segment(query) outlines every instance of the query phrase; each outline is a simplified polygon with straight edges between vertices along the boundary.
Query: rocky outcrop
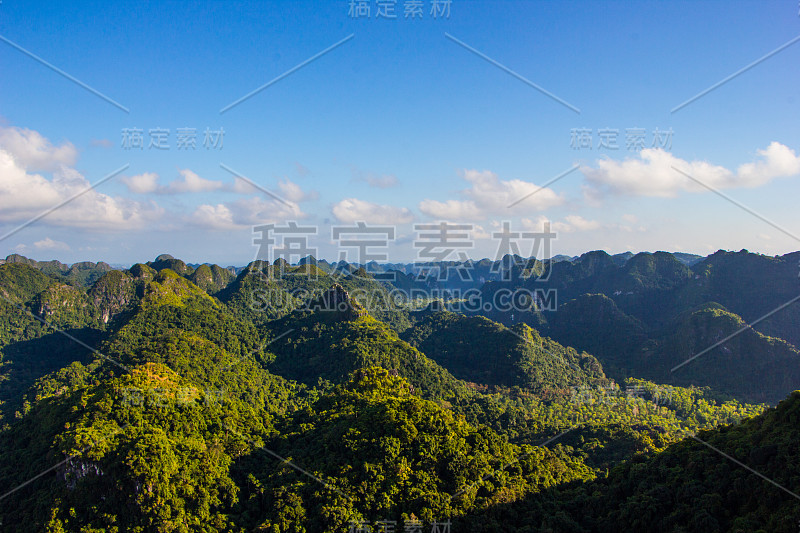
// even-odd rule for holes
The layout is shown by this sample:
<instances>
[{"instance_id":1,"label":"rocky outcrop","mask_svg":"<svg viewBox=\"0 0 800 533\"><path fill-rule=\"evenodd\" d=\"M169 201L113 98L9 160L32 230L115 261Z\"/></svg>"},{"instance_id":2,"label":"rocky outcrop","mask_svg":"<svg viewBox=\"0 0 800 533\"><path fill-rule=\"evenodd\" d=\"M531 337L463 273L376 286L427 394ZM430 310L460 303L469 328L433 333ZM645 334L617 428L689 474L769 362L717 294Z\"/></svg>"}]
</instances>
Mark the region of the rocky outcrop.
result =
<instances>
[{"instance_id":1,"label":"rocky outcrop","mask_svg":"<svg viewBox=\"0 0 800 533\"><path fill-rule=\"evenodd\" d=\"M334 313L337 318L344 320L354 320L367 314L363 307L351 297L349 293L340 284L334 284L331 288L324 292L318 297L309 303L309 309L316 312Z\"/></svg>"}]
</instances>

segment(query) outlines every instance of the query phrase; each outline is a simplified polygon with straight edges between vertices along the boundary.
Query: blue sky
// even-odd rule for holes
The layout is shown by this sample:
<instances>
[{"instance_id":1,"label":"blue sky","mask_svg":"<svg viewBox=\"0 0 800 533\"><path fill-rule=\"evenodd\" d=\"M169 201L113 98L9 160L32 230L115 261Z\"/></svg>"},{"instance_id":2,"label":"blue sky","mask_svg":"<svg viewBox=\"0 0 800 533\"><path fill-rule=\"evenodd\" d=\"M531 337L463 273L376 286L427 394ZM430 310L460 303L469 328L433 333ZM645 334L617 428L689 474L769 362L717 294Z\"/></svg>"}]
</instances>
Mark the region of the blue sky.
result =
<instances>
[{"instance_id":1,"label":"blue sky","mask_svg":"<svg viewBox=\"0 0 800 533\"><path fill-rule=\"evenodd\" d=\"M498 242L490 236L505 219L518 229L537 230L547 219L558 235L553 252L573 255L598 248L613 252L669 250L706 254L721 248L779 254L800 249L796 203L799 188L800 42L791 45L676 112L675 107L800 35L797 2L552 2L452 0L449 17L431 17L431 0L422 1L423 18L404 19L405 0L395 2L396 19L376 18L379 2L372 0L370 18L349 17L349 0L277 2L134 3L126 2L37 3L6 0L0 6L0 35L130 110L123 111L3 41L0 50L0 233L7 233L127 164L125 171L1 241L2 253L18 252L39 259L139 262L165 252L192 262L243 264L254 258L252 225L293 221L318 227L317 256L334 259L338 253L331 225L396 224L398 240L387 248L391 260L415 260L413 224L444 220L474 225L472 257L495 256ZM219 110L351 35L351 39L222 114ZM126 149L122 143L123 128L143 129L144 149ZM581 112L577 113L464 47L507 67ZM168 149L148 148L150 129L169 129ZM197 148L180 150L176 145L180 128L195 128ZM591 130L592 149L578 149L570 142L577 129ZM618 150L597 147L602 129L617 130ZM202 147L204 130L224 130L221 147ZM283 199L285 204L239 180L221 166L227 166ZM646 145L626 149L627 131L643 129ZM670 145L652 146L654 129L672 132ZM577 164L579 168L543 190L537 188ZM704 189L672 168L677 167L720 193ZM532 191L539 191L511 209L506 206ZM761 219L720 195L742 204Z\"/></svg>"}]
</instances>

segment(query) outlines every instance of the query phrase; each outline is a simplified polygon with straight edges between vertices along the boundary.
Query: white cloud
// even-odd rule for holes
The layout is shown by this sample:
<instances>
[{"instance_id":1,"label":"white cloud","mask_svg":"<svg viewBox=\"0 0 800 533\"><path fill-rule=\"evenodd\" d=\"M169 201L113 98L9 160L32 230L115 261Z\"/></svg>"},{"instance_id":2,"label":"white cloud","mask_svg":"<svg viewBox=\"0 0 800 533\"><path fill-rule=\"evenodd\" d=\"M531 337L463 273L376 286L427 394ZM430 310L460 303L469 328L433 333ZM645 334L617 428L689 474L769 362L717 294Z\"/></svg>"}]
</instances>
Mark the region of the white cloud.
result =
<instances>
[{"instance_id":1,"label":"white cloud","mask_svg":"<svg viewBox=\"0 0 800 533\"><path fill-rule=\"evenodd\" d=\"M48 237L44 239L39 241L34 242L33 246L38 250L52 250L69 251L70 249L69 245L65 243L60 241L56 241Z\"/></svg>"},{"instance_id":2,"label":"white cloud","mask_svg":"<svg viewBox=\"0 0 800 533\"><path fill-rule=\"evenodd\" d=\"M476 240L489 239L493 236L485 229L479 225L474 225L471 234L472 238Z\"/></svg>"},{"instance_id":3,"label":"white cloud","mask_svg":"<svg viewBox=\"0 0 800 533\"><path fill-rule=\"evenodd\" d=\"M129 191L139 194L145 194L157 191L159 188L158 182L160 177L155 173L144 173L138 175L127 177L122 177L121 180L128 187Z\"/></svg>"},{"instance_id":4,"label":"white cloud","mask_svg":"<svg viewBox=\"0 0 800 533\"><path fill-rule=\"evenodd\" d=\"M165 186L159 184L160 176L155 173L145 173L130 177L125 177L121 179L132 193L143 194L153 193L160 194L171 194L194 193L217 191L226 191L241 194L248 194L259 193L258 189L241 179L237 177L232 185L227 185L221 181L202 178L195 172L189 169L179 169L179 179L174 180ZM295 196L302 192L297 186L287 180L287 186ZM281 186L285 186L282 181Z\"/></svg>"},{"instance_id":5,"label":"white cloud","mask_svg":"<svg viewBox=\"0 0 800 533\"><path fill-rule=\"evenodd\" d=\"M283 197L283 198L292 202L298 203L317 199L319 195L317 191L312 191L306 192L302 190L300 186L288 179L286 179L278 183L279 196Z\"/></svg>"},{"instance_id":6,"label":"white cloud","mask_svg":"<svg viewBox=\"0 0 800 533\"><path fill-rule=\"evenodd\" d=\"M25 254L34 251L72 251L69 245L63 242L54 240L48 237L44 239L34 242L32 246L21 244L14 247L14 250L18 253Z\"/></svg>"},{"instance_id":7,"label":"white cloud","mask_svg":"<svg viewBox=\"0 0 800 533\"><path fill-rule=\"evenodd\" d=\"M765 149L757 151L761 159L751 163L742 164L737 171L737 177L748 186L759 186L777 178L792 176L800 174L800 156L796 156L794 151L782 144L774 141Z\"/></svg>"},{"instance_id":8,"label":"white cloud","mask_svg":"<svg viewBox=\"0 0 800 533\"><path fill-rule=\"evenodd\" d=\"M445 202L441 202L434 200L427 199L421 201L418 206L421 212L433 218L447 220L471 220L479 218L479 208L473 201L449 200Z\"/></svg>"},{"instance_id":9,"label":"white cloud","mask_svg":"<svg viewBox=\"0 0 800 533\"><path fill-rule=\"evenodd\" d=\"M544 209L562 204L565 200L550 188L541 188L533 183L517 179L503 181L492 171L464 170L461 177L471 185L468 189L462 190L459 194L463 199L442 202L429 199L422 200L417 207L425 214L433 218L468 221L469 220L482 220L488 217L517 214Z\"/></svg>"},{"instance_id":10,"label":"white cloud","mask_svg":"<svg viewBox=\"0 0 800 533\"><path fill-rule=\"evenodd\" d=\"M182 179L173 181L169 185L163 192L168 193L191 193L212 191L221 189L223 185L222 181L209 180L201 177L194 172L188 169L180 169L179 173Z\"/></svg>"},{"instance_id":11,"label":"white cloud","mask_svg":"<svg viewBox=\"0 0 800 533\"><path fill-rule=\"evenodd\" d=\"M565 217L566 222L570 227L574 231L588 231L597 229L601 227L601 224L597 221L593 221L587 220L582 217L578 215L569 215Z\"/></svg>"},{"instance_id":12,"label":"white cloud","mask_svg":"<svg viewBox=\"0 0 800 533\"><path fill-rule=\"evenodd\" d=\"M17 165L27 171L36 172L40 171L51 172L58 170L64 166L73 166L77 158L77 150L71 143L65 142L58 146L53 145L50 141L36 131L17 127L0 127L0 149L12 154Z\"/></svg>"},{"instance_id":13,"label":"white cloud","mask_svg":"<svg viewBox=\"0 0 800 533\"><path fill-rule=\"evenodd\" d=\"M58 203L61 197L55 184L38 174L28 174L23 167L19 165L12 154L4 150L0 150L0 209L1 207L0 218L4 215L11 216L14 209L18 211L40 210Z\"/></svg>"},{"instance_id":14,"label":"white cloud","mask_svg":"<svg viewBox=\"0 0 800 533\"><path fill-rule=\"evenodd\" d=\"M597 230L603 226L600 222L586 219L578 215L569 215L565 217L564 221L553 221L542 215L533 220L529 218L522 218L521 221L523 228L529 231L541 232L544 228L544 224L549 222L551 231L558 233L570 233Z\"/></svg>"},{"instance_id":15,"label":"white cloud","mask_svg":"<svg viewBox=\"0 0 800 533\"><path fill-rule=\"evenodd\" d=\"M161 215L161 211L156 204L145 204L103 194L91 188L91 183L75 169L62 165L52 173L52 178L48 179L39 174L29 173L19 162L28 156L21 158L5 149L0 149L0 222L16 222L25 221L62 203L66 203L45 216L41 222L62 226L81 227L100 230L111 229L131 229L139 227Z\"/></svg>"},{"instance_id":16,"label":"white cloud","mask_svg":"<svg viewBox=\"0 0 800 533\"><path fill-rule=\"evenodd\" d=\"M238 199L229 205L234 213L234 220L238 223L246 225L283 222L287 220L292 220L304 218L308 216L300 210L299 205L293 204L288 205L271 198L257 197Z\"/></svg>"},{"instance_id":17,"label":"white cloud","mask_svg":"<svg viewBox=\"0 0 800 533\"><path fill-rule=\"evenodd\" d=\"M205 227L211 229L223 230L234 229L241 227L233 222L233 214L228 206L221 204L213 205L204 204L197 207L193 214L191 215L190 220L200 227Z\"/></svg>"},{"instance_id":18,"label":"white cloud","mask_svg":"<svg viewBox=\"0 0 800 533\"><path fill-rule=\"evenodd\" d=\"M630 158L620 161L610 159L596 160L596 167L582 166L581 170L590 185L584 191L587 198L595 200L604 192L638 196L673 197L680 192L704 192L708 190L674 169L676 168L712 188L723 189L742 187L758 187L778 178L800 175L800 159L793 150L777 142L772 142L766 149L758 150L759 160L743 164L734 172L721 166L704 161L688 161L678 158L660 148L643 149L637 158Z\"/></svg>"},{"instance_id":19,"label":"white cloud","mask_svg":"<svg viewBox=\"0 0 800 533\"><path fill-rule=\"evenodd\" d=\"M232 186L230 186L229 190L235 193L240 194L258 194L260 193L259 189L247 181L238 177L234 177L234 182Z\"/></svg>"},{"instance_id":20,"label":"white cloud","mask_svg":"<svg viewBox=\"0 0 800 533\"><path fill-rule=\"evenodd\" d=\"M298 203L316 200L319 196L318 190L305 191L298 185L287 178L278 182L278 191L273 194L289 203ZM264 191L254 186L249 181L234 176L234 183L225 187L224 190L238 194L249 195L261 195Z\"/></svg>"},{"instance_id":21,"label":"white cloud","mask_svg":"<svg viewBox=\"0 0 800 533\"><path fill-rule=\"evenodd\" d=\"M545 224L550 224L550 230L559 233L568 232L569 228L568 224L561 222L555 222L543 215L539 215L535 220L528 218L522 218L521 221L522 228L528 231L542 232L545 228Z\"/></svg>"},{"instance_id":22,"label":"white cloud","mask_svg":"<svg viewBox=\"0 0 800 533\"><path fill-rule=\"evenodd\" d=\"M206 228L220 230L240 229L259 224L278 223L284 223L289 220L297 220L307 217L296 204L286 204L271 198L251 197L214 205L205 204L199 205L187 219L190 223Z\"/></svg>"},{"instance_id":23,"label":"white cloud","mask_svg":"<svg viewBox=\"0 0 800 533\"><path fill-rule=\"evenodd\" d=\"M380 224L399 224L410 223L413 219L413 215L409 209L377 204L353 198L348 198L342 200L333 206L332 211L333 215L341 222L348 223L363 221L367 223Z\"/></svg>"},{"instance_id":24,"label":"white cloud","mask_svg":"<svg viewBox=\"0 0 800 533\"><path fill-rule=\"evenodd\" d=\"M78 227L96 230L137 229L148 226L164 216L164 210L153 202L139 202L119 197L112 197L94 190L86 178L65 163L74 162L74 148L68 143L56 147L36 132L14 128L0 128L0 136L4 144L0 147L0 222L15 222L26 221L60 204L64 205L48 214L39 222L60 226ZM285 203L273 198L263 198L262 193L238 178L230 185L215 180L205 179L190 169L180 169L178 179L166 185L161 185L159 175L151 172L121 178L131 192L139 194L168 194L221 191L253 195L230 202L200 205L190 214L182 216L183 221L209 228L224 229L242 228L256 224L279 223L307 217L296 203L316 198L318 193L314 191L306 192L288 179L279 182L279 192L289 200ZM48 176L32 172L30 168L54 168ZM42 240L36 249L57 246L55 241Z\"/></svg>"}]
</instances>

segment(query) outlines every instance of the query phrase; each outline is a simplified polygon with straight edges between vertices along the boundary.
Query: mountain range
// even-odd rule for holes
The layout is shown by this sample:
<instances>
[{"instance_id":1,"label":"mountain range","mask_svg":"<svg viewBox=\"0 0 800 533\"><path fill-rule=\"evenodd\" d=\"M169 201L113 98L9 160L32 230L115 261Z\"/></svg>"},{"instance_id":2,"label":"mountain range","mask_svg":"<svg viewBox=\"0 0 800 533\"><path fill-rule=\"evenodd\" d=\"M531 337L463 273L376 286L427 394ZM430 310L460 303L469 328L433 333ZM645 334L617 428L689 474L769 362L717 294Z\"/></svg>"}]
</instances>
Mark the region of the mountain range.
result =
<instances>
[{"instance_id":1,"label":"mountain range","mask_svg":"<svg viewBox=\"0 0 800 533\"><path fill-rule=\"evenodd\" d=\"M241 268L189 264L167 255L120 270L101 263L36 262L14 254L0 265L0 514L4 531L351 531L416 525L478 531L795 531L800 515L800 463L797 459L800 390L799 252L779 257L721 251L704 258L660 252L612 256L599 251L549 262L516 257L474 263L473 279L442 280L400 265L333 264L308 258L297 264L255 262ZM522 298L509 309L467 305L466 290L484 304L503 296L551 291L558 296L554 310L535 298ZM465 264L438 264L439 272Z\"/></svg>"}]
</instances>

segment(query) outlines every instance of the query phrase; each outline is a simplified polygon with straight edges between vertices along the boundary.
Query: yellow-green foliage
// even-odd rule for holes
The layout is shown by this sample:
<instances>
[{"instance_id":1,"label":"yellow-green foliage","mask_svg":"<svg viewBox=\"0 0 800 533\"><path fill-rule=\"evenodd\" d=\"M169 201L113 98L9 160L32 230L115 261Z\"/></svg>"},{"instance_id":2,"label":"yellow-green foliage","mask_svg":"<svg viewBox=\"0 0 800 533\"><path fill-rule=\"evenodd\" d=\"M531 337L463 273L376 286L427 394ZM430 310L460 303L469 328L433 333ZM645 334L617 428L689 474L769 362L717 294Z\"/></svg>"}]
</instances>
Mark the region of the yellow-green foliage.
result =
<instances>
[{"instance_id":1,"label":"yellow-green foliage","mask_svg":"<svg viewBox=\"0 0 800 533\"><path fill-rule=\"evenodd\" d=\"M178 306L183 306L187 300L197 297L207 299L214 304L214 301L207 293L192 283L170 269L164 269L145 287L144 305L159 306L167 305Z\"/></svg>"}]
</instances>

